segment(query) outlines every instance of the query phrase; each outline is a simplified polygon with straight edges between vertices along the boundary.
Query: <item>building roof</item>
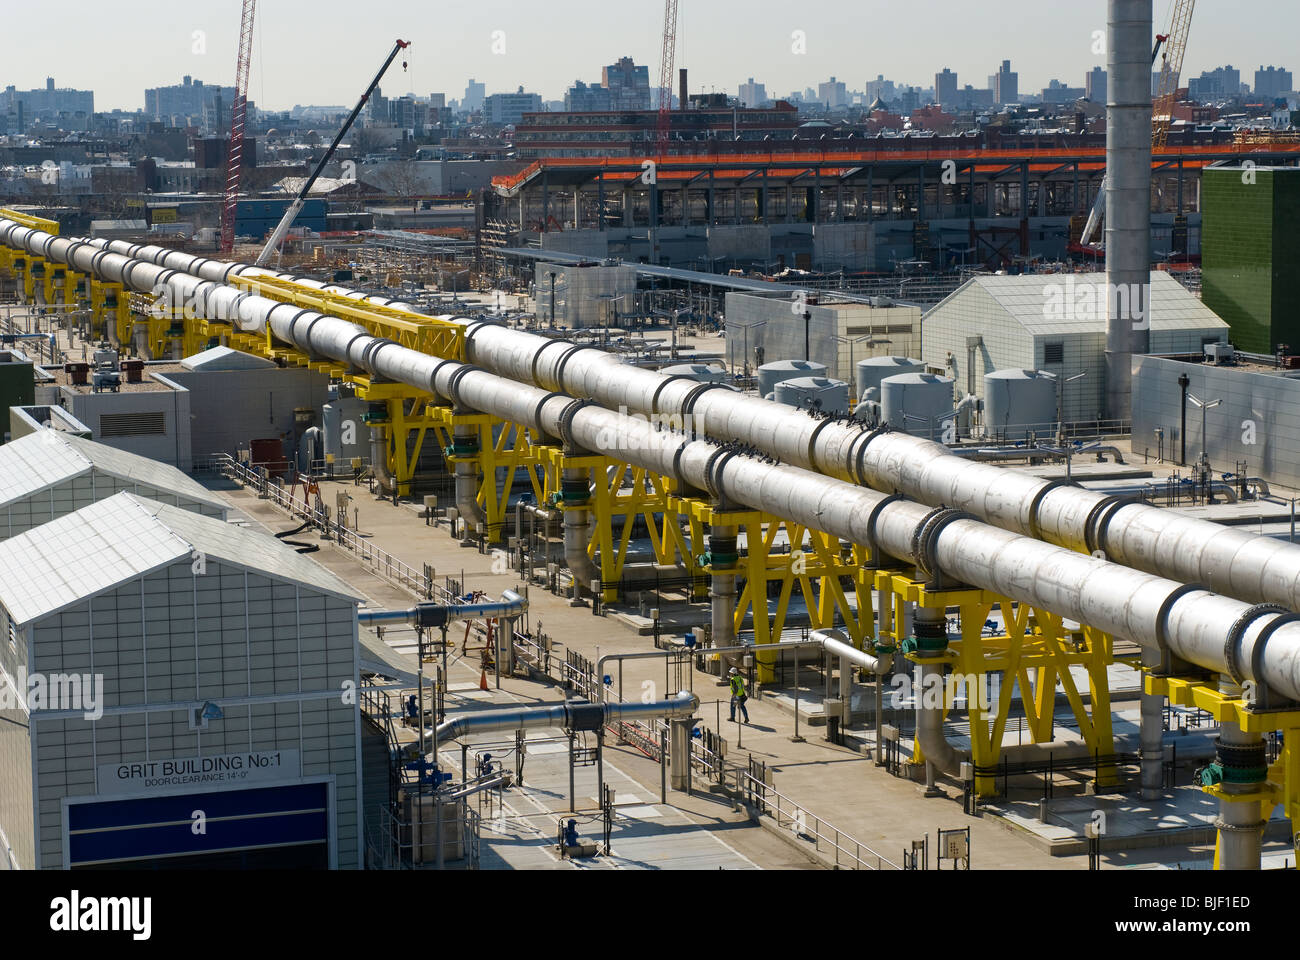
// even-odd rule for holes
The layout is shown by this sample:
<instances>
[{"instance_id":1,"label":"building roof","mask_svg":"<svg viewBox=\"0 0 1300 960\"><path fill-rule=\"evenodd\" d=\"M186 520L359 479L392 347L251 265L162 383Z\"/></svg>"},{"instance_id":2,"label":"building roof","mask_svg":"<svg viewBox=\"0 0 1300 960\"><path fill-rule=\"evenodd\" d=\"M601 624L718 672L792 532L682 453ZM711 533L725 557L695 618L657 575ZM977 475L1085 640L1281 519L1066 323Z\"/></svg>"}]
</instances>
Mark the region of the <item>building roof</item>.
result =
<instances>
[{"instance_id":1,"label":"building roof","mask_svg":"<svg viewBox=\"0 0 1300 960\"><path fill-rule=\"evenodd\" d=\"M19 628L180 560L189 564L196 555L354 602L362 598L326 569L269 535L123 492L0 543L0 601Z\"/></svg>"},{"instance_id":2,"label":"building roof","mask_svg":"<svg viewBox=\"0 0 1300 960\"><path fill-rule=\"evenodd\" d=\"M1061 335L1085 333L1104 333L1106 324L1105 272L974 277L926 314L927 323L932 315L976 298L988 298L1032 335ZM1228 330L1228 325L1166 271L1153 271L1151 275L1150 325L1152 330ZM1087 306L1090 299L1096 303L1095 309Z\"/></svg>"},{"instance_id":3,"label":"building roof","mask_svg":"<svg viewBox=\"0 0 1300 960\"><path fill-rule=\"evenodd\" d=\"M182 359L180 363L185 369L197 371L220 371L276 368L276 364L270 360L224 346L219 346Z\"/></svg>"},{"instance_id":4,"label":"building roof","mask_svg":"<svg viewBox=\"0 0 1300 960\"><path fill-rule=\"evenodd\" d=\"M172 493L183 498L209 504L226 512L230 509L224 501L173 466L60 431L40 430L0 447L0 508L54 486L95 471L129 482Z\"/></svg>"}]
</instances>

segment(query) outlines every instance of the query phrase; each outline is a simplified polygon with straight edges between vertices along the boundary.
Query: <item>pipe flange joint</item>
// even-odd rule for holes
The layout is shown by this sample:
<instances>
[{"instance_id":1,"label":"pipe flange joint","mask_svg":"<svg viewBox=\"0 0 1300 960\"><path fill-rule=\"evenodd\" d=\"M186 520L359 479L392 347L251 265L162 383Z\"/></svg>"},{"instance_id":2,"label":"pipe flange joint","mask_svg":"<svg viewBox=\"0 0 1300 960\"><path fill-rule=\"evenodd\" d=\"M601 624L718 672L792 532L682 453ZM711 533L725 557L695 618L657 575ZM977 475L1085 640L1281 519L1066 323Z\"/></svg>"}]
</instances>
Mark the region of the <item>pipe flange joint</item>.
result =
<instances>
[{"instance_id":1,"label":"pipe flange joint","mask_svg":"<svg viewBox=\"0 0 1300 960\"><path fill-rule=\"evenodd\" d=\"M428 392L436 396L446 396L436 386L438 375L446 364L451 364L459 366L459 362L453 360L443 359L437 361L434 365L427 382ZM448 396L447 399L453 399Z\"/></svg>"},{"instance_id":2,"label":"pipe flange joint","mask_svg":"<svg viewBox=\"0 0 1300 960\"><path fill-rule=\"evenodd\" d=\"M722 471L728 461L737 454L733 451L722 449L718 449L711 454L705 466L705 483L707 491L714 500L723 500L721 489L721 479Z\"/></svg>"},{"instance_id":3,"label":"pipe flange joint","mask_svg":"<svg viewBox=\"0 0 1300 960\"><path fill-rule=\"evenodd\" d=\"M574 732L597 731L603 726L605 709L603 704L570 702L566 706L567 721L566 725L569 730Z\"/></svg>"},{"instance_id":4,"label":"pipe flange joint","mask_svg":"<svg viewBox=\"0 0 1300 960\"><path fill-rule=\"evenodd\" d=\"M556 398L561 398L567 400L571 399L568 395L557 391L553 391L547 393L539 400L534 409L533 416L533 422L539 430L544 430L542 418L543 410L547 403Z\"/></svg>"},{"instance_id":5,"label":"pipe flange joint","mask_svg":"<svg viewBox=\"0 0 1300 960\"><path fill-rule=\"evenodd\" d=\"M391 345L396 346L396 342L388 338L375 338L363 348L361 363L362 367L368 369L372 372L376 372L374 364L375 358L380 350Z\"/></svg>"},{"instance_id":6,"label":"pipe flange joint","mask_svg":"<svg viewBox=\"0 0 1300 960\"><path fill-rule=\"evenodd\" d=\"M913 652L923 657L933 657L941 655L947 650L949 642L948 633L948 619L944 617L935 621L914 621L914 634L913 643L905 643L905 652Z\"/></svg>"},{"instance_id":7,"label":"pipe flange joint","mask_svg":"<svg viewBox=\"0 0 1300 960\"><path fill-rule=\"evenodd\" d=\"M1238 657L1238 649L1245 631L1254 620L1269 614L1291 614L1289 608L1273 603L1262 603L1250 607L1239 616L1227 633L1224 649L1224 658L1228 672L1235 684L1241 685L1246 681L1240 668Z\"/></svg>"},{"instance_id":8,"label":"pipe flange joint","mask_svg":"<svg viewBox=\"0 0 1300 960\"><path fill-rule=\"evenodd\" d=\"M1271 621L1262 628L1253 646L1251 661L1251 673L1255 681L1254 705L1259 708L1279 708L1286 702L1285 698L1274 697L1270 689L1263 681L1263 667L1266 647L1273 633L1281 627L1289 623L1300 622L1300 614L1288 612Z\"/></svg>"},{"instance_id":9,"label":"pipe flange joint","mask_svg":"<svg viewBox=\"0 0 1300 960\"><path fill-rule=\"evenodd\" d=\"M693 378L682 375L675 375L664 376L652 396L650 405L651 413L658 414L662 412L659 407L659 398L664 389L674 382L681 381L687 381L694 382Z\"/></svg>"},{"instance_id":10,"label":"pipe flange joint","mask_svg":"<svg viewBox=\"0 0 1300 960\"><path fill-rule=\"evenodd\" d=\"M1263 782L1267 777L1267 759L1264 740L1249 744L1228 744L1220 737L1215 740L1216 756L1215 764L1221 769L1223 783L1252 784Z\"/></svg>"},{"instance_id":11,"label":"pipe flange joint","mask_svg":"<svg viewBox=\"0 0 1300 960\"><path fill-rule=\"evenodd\" d=\"M1167 674L1173 671L1173 655L1168 646L1168 637L1167 618L1174 604L1180 599L1188 594L1200 591L1207 591L1204 586L1198 583L1179 585L1167 595L1157 614L1155 625L1155 636L1162 658L1162 672Z\"/></svg>"},{"instance_id":12,"label":"pipe flange joint","mask_svg":"<svg viewBox=\"0 0 1300 960\"><path fill-rule=\"evenodd\" d=\"M1109 496L1097 503L1089 513L1084 525L1084 538L1087 551L1095 556L1099 550L1105 554L1105 538L1106 528L1116 512L1123 506L1142 502L1140 498L1129 496Z\"/></svg>"},{"instance_id":13,"label":"pipe flange joint","mask_svg":"<svg viewBox=\"0 0 1300 960\"><path fill-rule=\"evenodd\" d=\"M471 372L480 370L480 368L465 363L448 377L447 397L458 407L464 406L460 395L460 381Z\"/></svg>"},{"instance_id":14,"label":"pipe flange joint","mask_svg":"<svg viewBox=\"0 0 1300 960\"><path fill-rule=\"evenodd\" d=\"M692 436L697 436L700 432L695 429L693 424L694 408L700 397L711 390L720 389L728 389L722 383L701 383L689 392L683 400L681 411L684 425L687 421L687 417L692 419L692 428L690 432Z\"/></svg>"},{"instance_id":15,"label":"pipe flange joint","mask_svg":"<svg viewBox=\"0 0 1300 960\"><path fill-rule=\"evenodd\" d=\"M866 520L865 544L871 552L870 567L879 569L882 565L882 552L876 532L876 526L880 515L888 505L906 499L900 494L891 494L880 501L872 508Z\"/></svg>"},{"instance_id":16,"label":"pipe flange joint","mask_svg":"<svg viewBox=\"0 0 1300 960\"><path fill-rule=\"evenodd\" d=\"M549 349L557 346L567 349L574 349L574 345L559 339L553 339L547 341L534 353L531 372L533 382L548 389L562 389L562 385L555 383L548 385L543 383L538 372L543 354Z\"/></svg>"},{"instance_id":17,"label":"pipe flange joint","mask_svg":"<svg viewBox=\"0 0 1300 960\"><path fill-rule=\"evenodd\" d=\"M584 449L575 441L572 430L573 421L579 411L585 407L595 405L592 399L575 399L562 410L558 418L557 426L561 440L567 450L573 450Z\"/></svg>"},{"instance_id":18,"label":"pipe flange joint","mask_svg":"<svg viewBox=\"0 0 1300 960\"><path fill-rule=\"evenodd\" d=\"M918 526L913 536L912 550L917 566L927 579L934 581L940 573L934 555L938 536L947 525L959 519L973 519L972 515L963 511L947 507L939 507L927 515Z\"/></svg>"},{"instance_id":19,"label":"pipe flange joint","mask_svg":"<svg viewBox=\"0 0 1300 960\"><path fill-rule=\"evenodd\" d=\"M820 421L811 434L809 440L806 455L806 462L810 465L815 466L816 462L815 452L816 448L816 444L821 431L839 422L831 418Z\"/></svg>"},{"instance_id":20,"label":"pipe flange joint","mask_svg":"<svg viewBox=\"0 0 1300 960\"><path fill-rule=\"evenodd\" d=\"M709 552L712 568L715 573L731 571L737 567L739 562L738 539L736 535L726 535L710 534L709 543Z\"/></svg>"},{"instance_id":21,"label":"pipe flange joint","mask_svg":"<svg viewBox=\"0 0 1300 960\"><path fill-rule=\"evenodd\" d=\"M561 499L566 506L575 507L587 504L591 498L590 480L585 477L561 478Z\"/></svg>"},{"instance_id":22,"label":"pipe flange joint","mask_svg":"<svg viewBox=\"0 0 1300 960\"><path fill-rule=\"evenodd\" d=\"M870 486L870 482L866 479L864 462L866 452L870 444L877 438L890 432L891 426L886 423L870 429L865 429L850 450L849 459L849 470L850 474L859 486Z\"/></svg>"},{"instance_id":23,"label":"pipe flange joint","mask_svg":"<svg viewBox=\"0 0 1300 960\"><path fill-rule=\"evenodd\" d=\"M1043 539L1041 526L1038 515L1042 502L1053 490L1063 487L1079 487L1078 483L1072 479L1061 478L1046 483L1041 487L1031 500L1028 510L1028 523L1030 535L1037 539Z\"/></svg>"}]
</instances>

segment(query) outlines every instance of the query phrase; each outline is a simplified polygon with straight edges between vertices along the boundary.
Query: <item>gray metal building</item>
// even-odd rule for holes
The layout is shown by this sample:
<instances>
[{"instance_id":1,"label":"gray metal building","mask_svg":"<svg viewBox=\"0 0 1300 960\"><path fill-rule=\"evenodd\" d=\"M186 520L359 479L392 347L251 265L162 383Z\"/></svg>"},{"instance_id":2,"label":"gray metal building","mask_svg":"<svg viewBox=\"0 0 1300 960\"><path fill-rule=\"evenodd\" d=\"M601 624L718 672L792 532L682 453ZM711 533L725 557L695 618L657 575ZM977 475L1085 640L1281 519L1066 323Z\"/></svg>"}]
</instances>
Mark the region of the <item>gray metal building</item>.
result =
<instances>
[{"instance_id":1,"label":"gray metal building","mask_svg":"<svg viewBox=\"0 0 1300 960\"><path fill-rule=\"evenodd\" d=\"M172 466L57 430L44 429L0 446L0 540L8 539L123 491L130 492L207 516L226 519L229 507L220 498Z\"/></svg>"},{"instance_id":2,"label":"gray metal building","mask_svg":"<svg viewBox=\"0 0 1300 960\"><path fill-rule=\"evenodd\" d=\"M983 397L985 374L1015 368L1045 371L1067 379L1083 372L1085 378L1063 386L1063 418L1068 422L1098 420L1104 407L1106 302L1104 273L976 277L924 315L922 358L930 369L955 379L957 391ZM1150 302L1150 348L1153 353L1202 356L1204 343L1227 342L1229 326L1166 272L1151 273Z\"/></svg>"},{"instance_id":3,"label":"gray metal building","mask_svg":"<svg viewBox=\"0 0 1300 960\"><path fill-rule=\"evenodd\" d=\"M1179 377L1187 376L1186 392L1205 402L1223 401L1204 412L1205 430L1202 438L1202 411L1190 400L1186 400L1186 463L1194 463L1204 447L1215 473L1235 472L1238 461L1244 461L1249 474L1289 485L1300 485L1300 373L1186 362L1158 356L1134 357L1133 390L1133 451L1147 450L1154 459L1162 449L1165 461L1179 462L1183 451L1183 390Z\"/></svg>"},{"instance_id":4,"label":"gray metal building","mask_svg":"<svg viewBox=\"0 0 1300 960\"><path fill-rule=\"evenodd\" d=\"M0 544L0 817L0 865L21 868L356 868L362 864L356 594L324 568L266 535L123 492Z\"/></svg>"},{"instance_id":5,"label":"gray metal building","mask_svg":"<svg viewBox=\"0 0 1300 960\"><path fill-rule=\"evenodd\" d=\"M834 302L829 295L806 294L807 299L797 302L788 295L730 292L726 294L727 364L739 372L747 362L752 370L756 365L755 349L763 349L763 363L794 359L809 359L826 365L828 377L853 382L856 362L872 356L891 354L911 356L919 345L920 308L914 305L889 303Z\"/></svg>"}]
</instances>

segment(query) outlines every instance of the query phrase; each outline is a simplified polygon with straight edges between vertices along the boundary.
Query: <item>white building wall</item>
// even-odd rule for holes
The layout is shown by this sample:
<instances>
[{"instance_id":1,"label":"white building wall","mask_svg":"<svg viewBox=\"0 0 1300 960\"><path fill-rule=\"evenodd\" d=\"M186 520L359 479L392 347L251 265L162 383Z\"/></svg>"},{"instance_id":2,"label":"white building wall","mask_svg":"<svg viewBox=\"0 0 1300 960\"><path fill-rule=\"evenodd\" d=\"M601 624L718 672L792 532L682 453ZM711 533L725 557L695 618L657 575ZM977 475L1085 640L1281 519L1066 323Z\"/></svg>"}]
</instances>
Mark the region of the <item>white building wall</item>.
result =
<instances>
[{"instance_id":1,"label":"white building wall","mask_svg":"<svg viewBox=\"0 0 1300 960\"><path fill-rule=\"evenodd\" d=\"M261 751L299 751L302 778L334 777L337 866L347 869L361 866L358 826L359 796L355 703L344 702L345 682L357 683L355 607L344 601L208 559L203 573L196 576L188 559L35 624L33 634L33 670L103 674L105 708L128 707L93 721L35 719L32 726L37 755L41 867L57 869L63 867L63 798L95 796L97 765ZM223 706L224 717L202 730L191 729L188 707L235 697L265 698L261 702ZM148 705L185 703L182 709L145 710Z\"/></svg>"}]
</instances>

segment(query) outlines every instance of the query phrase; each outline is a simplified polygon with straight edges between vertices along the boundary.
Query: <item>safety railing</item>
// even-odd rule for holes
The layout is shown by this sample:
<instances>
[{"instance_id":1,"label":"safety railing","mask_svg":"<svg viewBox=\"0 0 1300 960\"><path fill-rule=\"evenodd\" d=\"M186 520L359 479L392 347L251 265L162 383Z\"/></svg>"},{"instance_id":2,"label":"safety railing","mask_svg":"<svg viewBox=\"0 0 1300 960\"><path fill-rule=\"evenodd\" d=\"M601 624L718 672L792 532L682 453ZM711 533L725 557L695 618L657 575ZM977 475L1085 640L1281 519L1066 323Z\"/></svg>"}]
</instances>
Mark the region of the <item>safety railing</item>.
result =
<instances>
[{"instance_id":1,"label":"safety railing","mask_svg":"<svg viewBox=\"0 0 1300 960\"><path fill-rule=\"evenodd\" d=\"M903 870L901 866L779 792L772 786L749 770L738 767L726 767L725 773L736 793L761 816L770 816L778 828L790 831L796 838L811 843L816 853L837 869L888 870Z\"/></svg>"},{"instance_id":2,"label":"safety railing","mask_svg":"<svg viewBox=\"0 0 1300 960\"><path fill-rule=\"evenodd\" d=\"M418 570L409 564L377 547L360 533L331 515L329 510L317 499L315 503L306 499L306 486L301 480L287 487L273 481L262 472L223 453L195 463L194 472L215 472L244 486L256 489L258 494L294 517L306 520L342 547L351 551L375 574L421 598L451 600L450 591L436 582L428 568ZM301 498L296 494L300 488L304 491Z\"/></svg>"}]
</instances>

